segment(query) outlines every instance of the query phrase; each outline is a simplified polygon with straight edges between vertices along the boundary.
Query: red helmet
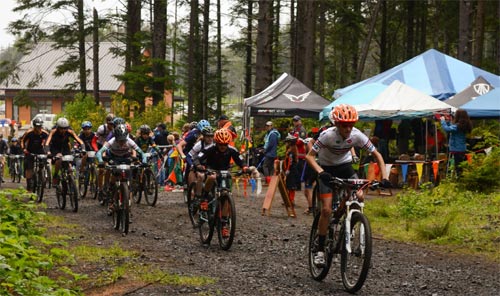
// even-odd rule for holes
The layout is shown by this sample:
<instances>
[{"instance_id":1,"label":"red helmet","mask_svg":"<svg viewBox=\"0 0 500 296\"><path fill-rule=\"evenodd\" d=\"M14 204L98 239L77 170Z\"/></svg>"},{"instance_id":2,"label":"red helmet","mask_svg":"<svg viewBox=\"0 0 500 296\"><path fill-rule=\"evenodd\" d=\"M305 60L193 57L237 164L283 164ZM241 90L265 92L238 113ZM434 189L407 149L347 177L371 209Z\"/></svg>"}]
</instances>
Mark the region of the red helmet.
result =
<instances>
[{"instance_id":1,"label":"red helmet","mask_svg":"<svg viewBox=\"0 0 500 296\"><path fill-rule=\"evenodd\" d=\"M345 104L340 104L342 105L338 105L333 108L330 114L330 119L332 123L339 122L349 122L353 123L357 122L359 118L356 110L353 106Z\"/></svg>"},{"instance_id":2,"label":"red helmet","mask_svg":"<svg viewBox=\"0 0 500 296\"><path fill-rule=\"evenodd\" d=\"M216 143L223 144L229 144L232 140L232 136L231 132L227 129L226 128L222 128L222 129L217 130L214 135L214 140Z\"/></svg>"}]
</instances>

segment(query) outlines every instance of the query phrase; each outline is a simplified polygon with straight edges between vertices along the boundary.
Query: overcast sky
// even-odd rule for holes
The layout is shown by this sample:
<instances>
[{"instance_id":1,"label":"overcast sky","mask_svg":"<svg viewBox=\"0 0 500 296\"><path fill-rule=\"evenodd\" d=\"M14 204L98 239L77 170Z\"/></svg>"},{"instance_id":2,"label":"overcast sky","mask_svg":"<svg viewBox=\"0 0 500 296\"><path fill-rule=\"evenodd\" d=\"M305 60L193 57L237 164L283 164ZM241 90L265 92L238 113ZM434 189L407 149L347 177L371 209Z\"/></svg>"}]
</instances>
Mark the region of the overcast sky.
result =
<instances>
[{"instance_id":1,"label":"overcast sky","mask_svg":"<svg viewBox=\"0 0 500 296\"><path fill-rule=\"evenodd\" d=\"M13 44L15 40L13 35L9 34L6 30L10 22L20 19L23 14L13 12L12 10L16 5L16 0L0 0L1 17L0 18L0 50L4 49ZM84 0L85 9L91 9L95 6L101 15L110 10L115 10L116 7L123 8L123 4L126 0ZM222 21L223 34L227 37L235 37L237 29L229 25L227 18ZM61 14L57 15L52 15L46 18L52 21L63 22L66 16ZM222 8L221 9L223 13L228 11L231 0L222 0L221 3ZM168 15L173 14L171 7L171 3L175 0L169 0ZM178 10L179 15L186 13L186 8ZM215 11L214 6L211 10L212 18L213 18Z\"/></svg>"}]
</instances>

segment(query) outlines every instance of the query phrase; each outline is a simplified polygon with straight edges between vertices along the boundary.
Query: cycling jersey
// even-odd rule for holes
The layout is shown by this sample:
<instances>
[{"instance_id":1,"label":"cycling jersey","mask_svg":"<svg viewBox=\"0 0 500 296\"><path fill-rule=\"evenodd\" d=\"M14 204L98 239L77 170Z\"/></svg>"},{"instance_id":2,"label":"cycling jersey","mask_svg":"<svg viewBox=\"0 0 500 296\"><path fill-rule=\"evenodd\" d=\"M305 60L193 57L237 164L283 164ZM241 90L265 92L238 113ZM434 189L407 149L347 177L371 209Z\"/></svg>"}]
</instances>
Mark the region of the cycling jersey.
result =
<instances>
[{"instance_id":1,"label":"cycling jersey","mask_svg":"<svg viewBox=\"0 0 500 296\"><path fill-rule=\"evenodd\" d=\"M83 141L85 145L85 149L88 151L96 151L97 149L96 145L95 147L96 137L94 132L90 132L88 136L83 132L81 132L79 136L79 138Z\"/></svg>"},{"instance_id":2,"label":"cycling jersey","mask_svg":"<svg viewBox=\"0 0 500 296\"><path fill-rule=\"evenodd\" d=\"M73 132L69 130L65 130L61 133L57 130L53 130L49 145L50 145L50 152L54 155L61 153L64 155L70 154L71 150L71 148L69 138L71 138L75 139L74 134Z\"/></svg>"},{"instance_id":3,"label":"cycling jersey","mask_svg":"<svg viewBox=\"0 0 500 296\"><path fill-rule=\"evenodd\" d=\"M337 166L343 164L352 162L352 156L349 150L353 147L362 148L370 153L374 152L376 149L366 135L356 128L353 128L348 138L344 139L339 133L336 127L331 127L321 133L318 139L314 144L312 148L318 155L319 164L322 166Z\"/></svg>"},{"instance_id":4,"label":"cycling jersey","mask_svg":"<svg viewBox=\"0 0 500 296\"><path fill-rule=\"evenodd\" d=\"M102 146L108 137L108 135L112 134L113 129L109 130L107 124L103 124L99 126L96 133L97 141L98 145L101 146Z\"/></svg>"},{"instance_id":5,"label":"cycling jersey","mask_svg":"<svg viewBox=\"0 0 500 296\"><path fill-rule=\"evenodd\" d=\"M184 140L186 143L186 144L183 150L184 155L187 155L192 148L193 148L199 137L201 133L197 128L192 128L194 129L190 130L184 139Z\"/></svg>"},{"instance_id":6,"label":"cycling jersey","mask_svg":"<svg viewBox=\"0 0 500 296\"><path fill-rule=\"evenodd\" d=\"M231 158L238 166L242 167L244 166L243 162L237 149L229 145L225 152L221 152L216 145L211 146L211 147L204 149L199 153L198 158L193 161L195 165L205 164L207 168L218 170L225 170L229 169Z\"/></svg>"},{"instance_id":7,"label":"cycling jersey","mask_svg":"<svg viewBox=\"0 0 500 296\"><path fill-rule=\"evenodd\" d=\"M29 153L36 154L44 154L45 152L43 146L49 135L47 131L43 130L42 129L40 133L39 134L35 133L35 130L28 130L23 136L23 143L22 147L26 149Z\"/></svg>"},{"instance_id":8,"label":"cycling jersey","mask_svg":"<svg viewBox=\"0 0 500 296\"><path fill-rule=\"evenodd\" d=\"M213 142L209 144L205 144L205 143L202 139L200 142L199 140L189 152L190 159L193 160L197 158L198 158L199 153L204 149L207 149L214 145L215 143Z\"/></svg>"},{"instance_id":9,"label":"cycling jersey","mask_svg":"<svg viewBox=\"0 0 500 296\"><path fill-rule=\"evenodd\" d=\"M143 152L147 152L148 148L155 145L155 143L151 137L149 137L146 139L142 138L142 136L139 136L135 141L135 142Z\"/></svg>"},{"instance_id":10,"label":"cycling jersey","mask_svg":"<svg viewBox=\"0 0 500 296\"><path fill-rule=\"evenodd\" d=\"M138 146L132 139L128 138L127 137L127 141L121 143L114 138L112 138L112 139L104 143L103 148L105 148L114 156L120 157L124 158L130 156L130 151L131 149L136 150L141 150Z\"/></svg>"}]
</instances>

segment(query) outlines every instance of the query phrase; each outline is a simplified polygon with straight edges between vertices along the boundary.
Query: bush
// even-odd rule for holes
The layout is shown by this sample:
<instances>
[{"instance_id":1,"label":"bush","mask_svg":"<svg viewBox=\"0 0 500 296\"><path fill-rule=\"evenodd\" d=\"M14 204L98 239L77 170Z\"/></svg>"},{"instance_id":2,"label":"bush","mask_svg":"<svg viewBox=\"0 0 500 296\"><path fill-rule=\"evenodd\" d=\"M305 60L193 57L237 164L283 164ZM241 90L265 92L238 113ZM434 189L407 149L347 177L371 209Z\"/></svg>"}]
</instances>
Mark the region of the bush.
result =
<instances>
[{"instance_id":1,"label":"bush","mask_svg":"<svg viewBox=\"0 0 500 296\"><path fill-rule=\"evenodd\" d=\"M93 96L85 96L80 93L75 96L73 101L66 103L64 110L59 117L65 117L70 121L70 126L74 129L77 134L83 121L89 121L93 123L94 129L103 122L105 117L106 113L105 109L101 106L96 105Z\"/></svg>"},{"instance_id":2,"label":"bush","mask_svg":"<svg viewBox=\"0 0 500 296\"><path fill-rule=\"evenodd\" d=\"M463 189L479 192L492 192L500 188L500 148L496 147L492 149L489 155L481 154L474 154L471 164L465 163L463 166L464 170L458 184Z\"/></svg>"}]
</instances>

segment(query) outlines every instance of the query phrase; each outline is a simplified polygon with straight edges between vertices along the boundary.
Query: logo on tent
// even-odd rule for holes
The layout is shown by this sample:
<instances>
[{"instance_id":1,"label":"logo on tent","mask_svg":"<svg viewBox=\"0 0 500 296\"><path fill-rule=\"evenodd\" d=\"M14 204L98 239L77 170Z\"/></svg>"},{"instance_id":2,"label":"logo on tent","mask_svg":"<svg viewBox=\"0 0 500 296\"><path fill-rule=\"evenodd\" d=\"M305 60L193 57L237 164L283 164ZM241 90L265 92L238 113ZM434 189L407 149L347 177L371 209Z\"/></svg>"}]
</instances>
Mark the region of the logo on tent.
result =
<instances>
[{"instance_id":1,"label":"logo on tent","mask_svg":"<svg viewBox=\"0 0 500 296\"><path fill-rule=\"evenodd\" d=\"M307 97L311 94L311 91L308 92L297 96L290 94L286 94L284 93L283 95L288 98L291 102L298 103L305 101Z\"/></svg>"},{"instance_id":2,"label":"logo on tent","mask_svg":"<svg viewBox=\"0 0 500 296\"><path fill-rule=\"evenodd\" d=\"M480 95L483 95L489 92L490 90L490 85L485 83L478 83L473 85L474 91Z\"/></svg>"}]
</instances>

